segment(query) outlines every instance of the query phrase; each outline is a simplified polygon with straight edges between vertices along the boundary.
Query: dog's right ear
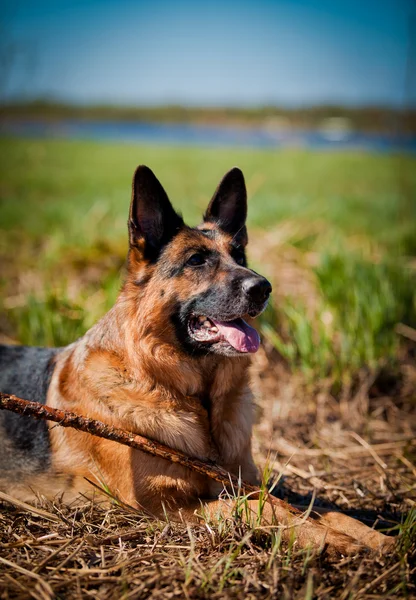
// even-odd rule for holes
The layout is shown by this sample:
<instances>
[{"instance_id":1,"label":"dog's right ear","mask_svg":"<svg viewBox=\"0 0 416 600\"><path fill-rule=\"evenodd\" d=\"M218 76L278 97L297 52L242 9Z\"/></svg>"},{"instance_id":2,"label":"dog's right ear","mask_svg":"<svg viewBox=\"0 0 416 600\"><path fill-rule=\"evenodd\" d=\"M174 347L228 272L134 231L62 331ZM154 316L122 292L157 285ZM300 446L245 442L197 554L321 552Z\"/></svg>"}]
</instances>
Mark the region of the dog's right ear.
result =
<instances>
[{"instance_id":1,"label":"dog's right ear","mask_svg":"<svg viewBox=\"0 0 416 600\"><path fill-rule=\"evenodd\" d=\"M248 240L246 227L247 207L247 194L244 177L242 172L239 168L235 167L226 173L217 188L204 215L204 221L210 221L215 223L224 231L230 235L244 247Z\"/></svg>"},{"instance_id":2,"label":"dog's right ear","mask_svg":"<svg viewBox=\"0 0 416 600\"><path fill-rule=\"evenodd\" d=\"M156 260L161 251L184 225L182 217L175 212L163 187L152 171L148 167L141 165L136 170L133 178L132 195L129 218L129 234L130 246L140 249L146 259Z\"/></svg>"}]
</instances>

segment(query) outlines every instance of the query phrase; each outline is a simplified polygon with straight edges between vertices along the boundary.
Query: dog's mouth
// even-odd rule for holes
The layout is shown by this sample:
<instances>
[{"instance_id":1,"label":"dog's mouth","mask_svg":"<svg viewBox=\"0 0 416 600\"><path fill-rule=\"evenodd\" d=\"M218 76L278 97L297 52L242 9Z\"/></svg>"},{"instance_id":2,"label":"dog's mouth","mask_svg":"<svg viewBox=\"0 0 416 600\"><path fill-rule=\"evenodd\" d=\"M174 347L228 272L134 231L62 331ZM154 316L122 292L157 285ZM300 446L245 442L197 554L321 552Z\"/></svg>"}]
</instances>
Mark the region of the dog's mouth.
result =
<instances>
[{"instance_id":1,"label":"dog's mouth","mask_svg":"<svg viewBox=\"0 0 416 600\"><path fill-rule=\"evenodd\" d=\"M241 353L253 353L258 350L260 343L260 339L256 330L245 322L242 318L238 318L228 321L220 321L204 315L192 315L188 323L188 331L191 338L198 342L206 344L216 344L218 343L226 345Z\"/></svg>"}]
</instances>

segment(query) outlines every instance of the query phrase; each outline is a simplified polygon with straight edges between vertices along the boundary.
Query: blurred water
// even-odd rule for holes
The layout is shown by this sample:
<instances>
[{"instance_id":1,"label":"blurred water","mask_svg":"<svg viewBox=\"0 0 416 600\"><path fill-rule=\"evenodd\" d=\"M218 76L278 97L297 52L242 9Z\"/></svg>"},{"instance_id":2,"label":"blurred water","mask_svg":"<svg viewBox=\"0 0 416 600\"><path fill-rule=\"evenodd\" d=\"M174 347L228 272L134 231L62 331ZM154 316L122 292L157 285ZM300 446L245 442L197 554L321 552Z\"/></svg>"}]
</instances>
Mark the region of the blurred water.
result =
<instances>
[{"instance_id":1,"label":"blurred water","mask_svg":"<svg viewBox=\"0 0 416 600\"><path fill-rule=\"evenodd\" d=\"M401 138L386 134L370 134L351 132L333 135L314 130L269 130L260 128L226 127L178 123L174 124L119 121L93 121L72 119L59 121L0 120L0 136L43 138L84 139L106 141L110 140L124 142L147 142L161 144L171 144L213 146L232 146L266 148L301 147L315 149L358 149L374 152L385 152L400 151L416 153L416 137Z\"/></svg>"}]
</instances>

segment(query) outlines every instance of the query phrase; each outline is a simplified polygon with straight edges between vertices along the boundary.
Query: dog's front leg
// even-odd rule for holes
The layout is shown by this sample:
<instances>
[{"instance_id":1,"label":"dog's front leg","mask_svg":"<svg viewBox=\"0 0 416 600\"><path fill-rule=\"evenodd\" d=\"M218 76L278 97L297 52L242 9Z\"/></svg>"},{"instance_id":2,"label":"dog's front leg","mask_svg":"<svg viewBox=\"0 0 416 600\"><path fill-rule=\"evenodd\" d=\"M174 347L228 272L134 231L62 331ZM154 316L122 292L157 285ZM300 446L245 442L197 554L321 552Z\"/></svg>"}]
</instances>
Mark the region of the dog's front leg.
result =
<instances>
[{"instance_id":1,"label":"dog's front leg","mask_svg":"<svg viewBox=\"0 0 416 600\"><path fill-rule=\"evenodd\" d=\"M329 556L336 558L344 555L356 553L368 547L373 548L374 546L367 544L367 540L363 539L361 543L346 533L334 530L329 524L322 521L304 518L301 512L299 516L290 513L284 507L259 500L241 500L221 499L204 501L179 510L180 517L186 522L195 523L205 521L216 523L223 519L233 519L238 518L252 526L267 532L275 531L281 529L283 540L288 541L295 539L298 546L302 548L311 547L325 549Z\"/></svg>"},{"instance_id":2,"label":"dog's front leg","mask_svg":"<svg viewBox=\"0 0 416 600\"><path fill-rule=\"evenodd\" d=\"M339 512L322 508L314 508L310 516L318 522L338 532L346 534L352 537L361 544L374 550L378 550L387 551L393 548L395 544L395 538L387 536L373 529L356 519Z\"/></svg>"}]
</instances>

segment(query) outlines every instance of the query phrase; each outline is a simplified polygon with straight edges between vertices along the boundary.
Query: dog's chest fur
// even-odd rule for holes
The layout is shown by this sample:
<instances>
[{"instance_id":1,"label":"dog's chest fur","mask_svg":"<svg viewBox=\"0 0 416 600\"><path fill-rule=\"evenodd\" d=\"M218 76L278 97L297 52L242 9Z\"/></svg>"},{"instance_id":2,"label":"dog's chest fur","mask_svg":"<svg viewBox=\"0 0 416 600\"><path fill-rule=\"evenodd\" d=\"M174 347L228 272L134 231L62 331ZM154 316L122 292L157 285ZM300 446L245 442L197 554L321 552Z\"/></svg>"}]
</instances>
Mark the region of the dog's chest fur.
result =
<instances>
[{"instance_id":1,"label":"dog's chest fur","mask_svg":"<svg viewBox=\"0 0 416 600\"><path fill-rule=\"evenodd\" d=\"M140 359L140 348L135 348L133 365L128 358L128 352L120 356L114 349L114 339L109 351L102 342L97 348L93 331L82 340L65 350L58 358L48 395L48 405L88 415L112 425L138 433L165 444L190 456L213 460L238 475L241 468L245 478L254 481L257 477L250 450L253 406L248 384L247 360L240 360L206 361L202 368L182 359L160 346L150 354L152 360L148 362L148 347ZM126 501L154 507L156 497L170 503L181 505L192 497L210 497L218 494L220 490L216 484L181 467L105 440L95 438L73 430L52 428L51 437L55 469L90 478L94 475Z\"/></svg>"}]
</instances>

